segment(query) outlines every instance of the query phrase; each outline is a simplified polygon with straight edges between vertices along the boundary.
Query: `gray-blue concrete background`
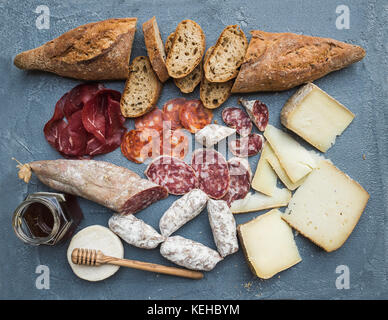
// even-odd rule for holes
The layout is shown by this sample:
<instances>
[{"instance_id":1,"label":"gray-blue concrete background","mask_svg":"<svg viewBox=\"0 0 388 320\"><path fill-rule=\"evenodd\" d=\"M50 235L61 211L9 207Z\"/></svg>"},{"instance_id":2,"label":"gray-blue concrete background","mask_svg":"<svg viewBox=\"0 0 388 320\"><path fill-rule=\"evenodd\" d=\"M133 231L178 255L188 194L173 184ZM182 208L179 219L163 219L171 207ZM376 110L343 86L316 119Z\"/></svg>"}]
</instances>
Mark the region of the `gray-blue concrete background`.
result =
<instances>
[{"instance_id":1,"label":"gray-blue concrete background","mask_svg":"<svg viewBox=\"0 0 388 320\"><path fill-rule=\"evenodd\" d=\"M0 182L0 298L5 299L254 299L347 299L388 298L387 279L388 264L387 211L388 194L387 155L387 97L387 35L388 1L364 0L349 1L341 0L318 1L304 0L263 0L237 1L227 0L167 1L135 0L105 1L80 0L64 1L33 0L23 1L0 0L0 105L0 159L2 166ZM34 160L55 159L61 156L46 143L42 130L46 121L51 118L57 99L80 82L41 72L25 72L14 67L13 58L17 53L40 45L81 24L113 17L138 17L138 27L131 57L146 54L141 25L154 15L157 19L163 40L173 31L179 21L188 18L198 21L206 35L207 47L212 46L225 26L231 24L239 24L249 37L249 30L256 29L277 32L292 32L332 38L360 45L366 49L367 55L361 62L316 81L318 85L345 105L356 114L355 120L327 153L333 163L360 183L372 195L368 205L353 233L343 247L333 253L326 253L301 235L295 237L303 262L266 281L255 278L247 267L241 250L223 261L201 281L195 281L122 268L113 277L98 283L90 283L77 278L72 272L66 260L68 242L56 247L32 247L24 244L16 238L11 227L12 212L28 193L48 189L34 177L28 186L18 179L12 156L25 163ZM215 248L205 210L198 218L184 226L177 233ZM270 107L270 124L280 126L279 113L285 101L294 93L295 89L286 92L245 95L251 98L259 98ZM106 225L112 211L80 198L85 217L80 227L96 224ZM156 228L160 217L175 199L172 195L136 215ZM158 249L147 251L125 245L125 257L170 265L159 253ZM126 160L118 149L112 153L94 158L127 167L141 174L145 167ZM50 290L37 290L35 268L42 263L50 268ZM48 5L51 16L49 30L37 30L35 8L39 5ZM335 271L338 265L347 265L350 271L350 290L338 290L335 285L337 275ZM350 29L338 30L335 23L337 17L336 8L340 5L347 5L350 10ZM183 96L170 80L165 84L159 103L159 108L167 99ZM263 212L236 215L237 223L243 223ZM125 82L105 82L105 86L122 91ZM233 96L223 106L236 106L238 96ZM250 158L252 169L256 167L259 156ZM221 108L215 111L215 119L220 120ZM187 97L199 98L198 89ZM133 127L133 121L127 120L127 127Z\"/></svg>"}]
</instances>

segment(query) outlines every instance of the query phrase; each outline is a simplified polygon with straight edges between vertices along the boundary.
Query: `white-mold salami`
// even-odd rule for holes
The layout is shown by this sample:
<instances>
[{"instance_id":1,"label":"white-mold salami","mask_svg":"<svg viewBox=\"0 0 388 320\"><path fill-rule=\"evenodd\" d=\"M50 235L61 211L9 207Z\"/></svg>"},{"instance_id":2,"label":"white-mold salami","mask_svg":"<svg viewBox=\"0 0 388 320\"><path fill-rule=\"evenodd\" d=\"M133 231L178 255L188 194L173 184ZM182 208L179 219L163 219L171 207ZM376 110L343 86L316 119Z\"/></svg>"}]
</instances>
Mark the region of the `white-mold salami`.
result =
<instances>
[{"instance_id":1,"label":"white-mold salami","mask_svg":"<svg viewBox=\"0 0 388 320\"><path fill-rule=\"evenodd\" d=\"M223 258L238 251L239 248L238 243L236 228L236 223L233 214L230 210L226 202L222 200L215 200L209 199L207 204L208 216L213 235L214 240L218 251Z\"/></svg>"},{"instance_id":2,"label":"white-mold salami","mask_svg":"<svg viewBox=\"0 0 388 320\"><path fill-rule=\"evenodd\" d=\"M195 137L196 141L203 145L207 147L211 147L224 139L229 136L234 134L237 130L228 127L216 124L209 124L195 134Z\"/></svg>"},{"instance_id":3,"label":"white-mold salami","mask_svg":"<svg viewBox=\"0 0 388 320\"><path fill-rule=\"evenodd\" d=\"M178 265L185 267L189 269L203 271L209 271L213 269L216 265L219 262L223 259L218 252L198 242L178 236L169 237L160 247L160 252L162 256Z\"/></svg>"},{"instance_id":4,"label":"white-mold salami","mask_svg":"<svg viewBox=\"0 0 388 320\"><path fill-rule=\"evenodd\" d=\"M225 196L229 188L230 179L228 165L224 157L219 153L213 149L197 149L193 154L191 162L191 165L197 174L199 181L199 188L205 192L210 197L216 199L220 199Z\"/></svg>"},{"instance_id":5,"label":"white-mold salami","mask_svg":"<svg viewBox=\"0 0 388 320\"><path fill-rule=\"evenodd\" d=\"M192 167L185 163L184 161L174 157L168 156L160 156L151 162L145 171L145 175L153 182L166 188L170 194L179 195L183 195L196 188L198 188L198 179Z\"/></svg>"},{"instance_id":6,"label":"white-mold salami","mask_svg":"<svg viewBox=\"0 0 388 320\"><path fill-rule=\"evenodd\" d=\"M251 133L252 129L252 122L249 116L241 109L237 107L227 107L229 108L225 108L222 112L222 118L226 125L237 130L237 133L241 135L242 136L247 136Z\"/></svg>"},{"instance_id":7,"label":"white-mold salami","mask_svg":"<svg viewBox=\"0 0 388 320\"><path fill-rule=\"evenodd\" d=\"M133 215L126 215L114 214L109 220L108 224L111 231L112 231L129 244L139 248L148 249L154 249L161 243L166 239L158 233L154 228L147 224L142 220L137 218Z\"/></svg>"},{"instance_id":8,"label":"white-mold salami","mask_svg":"<svg viewBox=\"0 0 388 320\"><path fill-rule=\"evenodd\" d=\"M206 205L208 197L202 190L198 189L194 189L174 202L168 210L164 214L161 218L159 223L159 227L161 232L163 236L168 237L182 226L200 214Z\"/></svg>"}]
</instances>

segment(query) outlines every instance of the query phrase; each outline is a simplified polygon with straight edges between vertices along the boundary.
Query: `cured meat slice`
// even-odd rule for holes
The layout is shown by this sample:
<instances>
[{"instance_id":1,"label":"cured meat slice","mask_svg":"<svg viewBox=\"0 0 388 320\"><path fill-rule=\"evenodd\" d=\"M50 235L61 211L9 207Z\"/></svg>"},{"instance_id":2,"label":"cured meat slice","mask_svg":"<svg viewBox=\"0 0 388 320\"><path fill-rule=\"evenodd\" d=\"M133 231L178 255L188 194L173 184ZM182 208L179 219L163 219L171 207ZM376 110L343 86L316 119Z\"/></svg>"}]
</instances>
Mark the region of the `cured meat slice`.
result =
<instances>
[{"instance_id":1,"label":"cured meat slice","mask_svg":"<svg viewBox=\"0 0 388 320\"><path fill-rule=\"evenodd\" d=\"M211 123L213 116L212 112L208 109L205 108L200 100L189 100L184 103L180 110L179 118L182 126L190 132L195 133L203 128L207 125Z\"/></svg>"},{"instance_id":2,"label":"cured meat slice","mask_svg":"<svg viewBox=\"0 0 388 320\"><path fill-rule=\"evenodd\" d=\"M246 159L234 157L228 161L228 166L230 174L230 184L229 189L225 196L222 198L228 205L230 207L232 202L239 199L243 199L249 193L251 184L252 173L248 162Z\"/></svg>"},{"instance_id":3,"label":"cured meat slice","mask_svg":"<svg viewBox=\"0 0 388 320\"><path fill-rule=\"evenodd\" d=\"M237 107L227 107L229 108L225 108L222 112L222 118L225 124L230 127L236 129L237 133L241 135L242 136L247 136L251 133L252 129L252 122L249 116L241 109Z\"/></svg>"},{"instance_id":4,"label":"cured meat slice","mask_svg":"<svg viewBox=\"0 0 388 320\"><path fill-rule=\"evenodd\" d=\"M215 200L209 199L207 206L208 215L209 221L211 227L214 240L218 251L223 258L238 251L239 248L238 243L236 228L236 222L234 218L233 214L230 210L226 202L222 200Z\"/></svg>"},{"instance_id":5,"label":"cured meat slice","mask_svg":"<svg viewBox=\"0 0 388 320\"><path fill-rule=\"evenodd\" d=\"M268 123L269 117L268 107L262 102L259 100L250 100L240 99L239 102L245 107L248 114L251 119L256 126L260 131L265 131L265 129Z\"/></svg>"},{"instance_id":6,"label":"cured meat slice","mask_svg":"<svg viewBox=\"0 0 388 320\"><path fill-rule=\"evenodd\" d=\"M190 135L186 130L182 129L178 129L176 130L163 130L163 136L161 148L162 148L160 154L176 157L183 160L189 151Z\"/></svg>"},{"instance_id":7,"label":"cured meat slice","mask_svg":"<svg viewBox=\"0 0 388 320\"><path fill-rule=\"evenodd\" d=\"M207 147L211 147L224 139L229 136L235 133L237 131L234 129L230 128L216 124L209 124L195 134L195 137L196 141L202 144Z\"/></svg>"},{"instance_id":8,"label":"cured meat slice","mask_svg":"<svg viewBox=\"0 0 388 320\"><path fill-rule=\"evenodd\" d=\"M148 249L153 249L155 248L166 239L158 233L154 228L147 224L142 220L137 218L133 215L128 215L114 214L108 221L109 228L122 239L129 244L139 248Z\"/></svg>"},{"instance_id":9,"label":"cured meat slice","mask_svg":"<svg viewBox=\"0 0 388 320\"><path fill-rule=\"evenodd\" d=\"M99 154L111 152L120 145L122 137L126 131L124 124L125 119L121 114L119 102L121 95L118 91L106 89L100 84L83 84L75 87L69 92L62 96L56 105L53 117L47 122L43 130L46 140L65 157L90 157Z\"/></svg>"},{"instance_id":10,"label":"cured meat slice","mask_svg":"<svg viewBox=\"0 0 388 320\"><path fill-rule=\"evenodd\" d=\"M193 189L198 188L198 179L192 167L187 164L183 161L174 157L168 156L160 156L152 161L145 170L145 174L149 180L153 182L166 188L170 194L178 195L182 195L187 193Z\"/></svg>"},{"instance_id":11,"label":"cured meat slice","mask_svg":"<svg viewBox=\"0 0 388 320\"><path fill-rule=\"evenodd\" d=\"M228 192L230 180L228 165L224 157L219 153L213 149L198 149L193 154L191 162L191 165L197 174L199 181L199 188L203 191L210 197L216 199L221 199Z\"/></svg>"},{"instance_id":12,"label":"cured meat slice","mask_svg":"<svg viewBox=\"0 0 388 320\"><path fill-rule=\"evenodd\" d=\"M215 267L217 263L223 259L218 252L198 242L178 236L169 237L161 246L160 251L161 255L167 259L181 266L194 270L210 271Z\"/></svg>"},{"instance_id":13,"label":"cured meat slice","mask_svg":"<svg viewBox=\"0 0 388 320\"><path fill-rule=\"evenodd\" d=\"M167 101L163 106L163 120L166 121L166 126L170 128L171 130L175 130L183 127L182 126L182 125L179 118L180 110L186 101L186 99L182 98L178 98Z\"/></svg>"},{"instance_id":14,"label":"cured meat slice","mask_svg":"<svg viewBox=\"0 0 388 320\"><path fill-rule=\"evenodd\" d=\"M194 189L174 202L168 210L164 214L160 220L159 225L160 230L163 236L167 237L169 236L189 221L191 220L201 213L205 206L208 200L208 196L204 192L199 189Z\"/></svg>"},{"instance_id":15,"label":"cured meat slice","mask_svg":"<svg viewBox=\"0 0 388 320\"><path fill-rule=\"evenodd\" d=\"M19 173L27 174L26 170L33 171L40 181L46 185L56 190L85 198L100 204L122 214L130 214L138 212L153 203L168 196L168 193L166 189L148 180L144 179L129 169L117 166L107 162L90 160L55 160L35 161L20 167L21 171Z\"/></svg>"},{"instance_id":16,"label":"cured meat slice","mask_svg":"<svg viewBox=\"0 0 388 320\"><path fill-rule=\"evenodd\" d=\"M141 117L135 119L135 129L141 129L146 128L153 129L159 131L163 130L163 119L164 113L160 109L156 108L154 110L148 113Z\"/></svg>"},{"instance_id":17,"label":"cured meat slice","mask_svg":"<svg viewBox=\"0 0 388 320\"><path fill-rule=\"evenodd\" d=\"M251 133L246 137L242 137L239 139L232 140L229 144L229 148L232 154L238 157L247 157L255 155L261 151L264 140L264 139L261 134Z\"/></svg>"},{"instance_id":18,"label":"cured meat slice","mask_svg":"<svg viewBox=\"0 0 388 320\"><path fill-rule=\"evenodd\" d=\"M161 133L157 131L152 129L145 128L143 129L135 129L130 131L126 133L121 144L121 150L123 154L127 159L136 163L142 163L148 158L154 158L159 156L162 143L162 138Z\"/></svg>"}]
</instances>

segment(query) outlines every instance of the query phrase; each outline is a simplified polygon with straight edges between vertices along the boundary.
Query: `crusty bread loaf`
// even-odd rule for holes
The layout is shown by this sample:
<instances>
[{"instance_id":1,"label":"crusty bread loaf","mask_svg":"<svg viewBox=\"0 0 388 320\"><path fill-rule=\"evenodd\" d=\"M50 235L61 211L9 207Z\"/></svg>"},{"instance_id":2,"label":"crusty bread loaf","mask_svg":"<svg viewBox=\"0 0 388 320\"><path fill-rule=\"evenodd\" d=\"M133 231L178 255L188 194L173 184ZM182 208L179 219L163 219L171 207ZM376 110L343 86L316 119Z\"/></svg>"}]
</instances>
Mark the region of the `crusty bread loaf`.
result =
<instances>
[{"instance_id":1,"label":"crusty bread loaf","mask_svg":"<svg viewBox=\"0 0 388 320\"><path fill-rule=\"evenodd\" d=\"M236 77L238 73L238 69L242 63L248 46L248 42L243 31L236 25L232 25L226 27L221 34L212 52L204 65L204 73L207 80L211 82L225 82Z\"/></svg>"},{"instance_id":2,"label":"crusty bread loaf","mask_svg":"<svg viewBox=\"0 0 388 320\"><path fill-rule=\"evenodd\" d=\"M233 85L233 79L226 82L219 83L213 82L209 82L203 74L200 86L200 98L202 102L205 107L210 109L214 109L218 107L228 99L231 93L231 89ZM206 63L207 59L210 55L214 48L212 45L207 51L204 59L204 63Z\"/></svg>"},{"instance_id":3,"label":"crusty bread loaf","mask_svg":"<svg viewBox=\"0 0 388 320\"><path fill-rule=\"evenodd\" d=\"M39 47L19 54L14 58L14 63L18 68L32 70L40 70L55 73L61 76L69 77L84 80L109 80L126 79L128 76L130 55L136 27L137 18L123 18L121 19L112 19L83 25L69 31Z\"/></svg>"},{"instance_id":4,"label":"crusty bread loaf","mask_svg":"<svg viewBox=\"0 0 388 320\"><path fill-rule=\"evenodd\" d=\"M162 41L157 23L155 17L153 17L144 23L143 24L143 33L148 56L150 60L152 67L156 73L158 77L161 82L165 82L169 77L167 69L165 64L166 56L164 45Z\"/></svg>"},{"instance_id":5,"label":"crusty bread loaf","mask_svg":"<svg viewBox=\"0 0 388 320\"><path fill-rule=\"evenodd\" d=\"M169 75L174 78L183 78L195 69L196 66L201 62L205 49L205 36L200 26L195 22L191 20L184 20L178 24L176 29L173 43L167 57L166 64Z\"/></svg>"},{"instance_id":6,"label":"crusty bread loaf","mask_svg":"<svg viewBox=\"0 0 388 320\"><path fill-rule=\"evenodd\" d=\"M123 94L120 101L121 111L124 117L138 117L143 115L150 111L155 105L161 93L162 85L154 71L151 65L148 57L142 56L138 56L132 62L130 68L129 76L126 82Z\"/></svg>"},{"instance_id":7,"label":"crusty bread loaf","mask_svg":"<svg viewBox=\"0 0 388 320\"><path fill-rule=\"evenodd\" d=\"M358 46L344 43L333 39L314 37L289 33L271 33L257 30L251 32L252 36L244 61L232 89L232 93L242 93L262 91L275 91L286 90L304 83L311 82L326 75L331 72L345 67L362 59L365 55L364 49Z\"/></svg>"},{"instance_id":8,"label":"crusty bread loaf","mask_svg":"<svg viewBox=\"0 0 388 320\"><path fill-rule=\"evenodd\" d=\"M181 92L185 93L189 93L193 92L196 87L200 82L202 77L203 69L202 67L202 63L199 63L195 69L185 77L177 79L173 79L175 84L180 90ZM167 56L170 49L171 49L174 38L174 33L171 33L168 37L166 41L165 48Z\"/></svg>"}]
</instances>

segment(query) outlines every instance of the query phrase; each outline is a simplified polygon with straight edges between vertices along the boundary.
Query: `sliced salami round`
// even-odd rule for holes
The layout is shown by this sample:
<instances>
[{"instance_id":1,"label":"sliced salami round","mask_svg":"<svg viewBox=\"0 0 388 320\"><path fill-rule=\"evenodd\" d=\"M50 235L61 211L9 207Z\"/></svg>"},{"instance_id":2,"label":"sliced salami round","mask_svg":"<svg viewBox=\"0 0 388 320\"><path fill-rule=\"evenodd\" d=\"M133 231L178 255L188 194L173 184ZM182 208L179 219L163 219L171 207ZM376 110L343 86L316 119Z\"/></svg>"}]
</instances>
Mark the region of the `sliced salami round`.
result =
<instances>
[{"instance_id":1,"label":"sliced salami round","mask_svg":"<svg viewBox=\"0 0 388 320\"><path fill-rule=\"evenodd\" d=\"M261 134L252 133L245 137L241 137L241 138L230 141L229 145L229 149L233 155L244 158L245 157L253 156L260 152L261 151L264 140L264 139Z\"/></svg>"},{"instance_id":2,"label":"sliced salami round","mask_svg":"<svg viewBox=\"0 0 388 320\"><path fill-rule=\"evenodd\" d=\"M259 100L248 100L240 99L241 104L245 107L247 112L249 116L256 126L260 131L265 131L265 129L268 123L269 117L269 113L268 108L264 103Z\"/></svg>"},{"instance_id":3,"label":"sliced salami round","mask_svg":"<svg viewBox=\"0 0 388 320\"><path fill-rule=\"evenodd\" d=\"M227 107L229 108L225 108L222 112L222 118L225 124L230 127L236 129L237 133L241 135L242 136L247 136L251 133L252 129L252 122L249 116L241 109L237 107Z\"/></svg>"},{"instance_id":4,"label":"sliced salami round","mask_svg":"<svg viewBox=\"0 0 388 320\"><path fill-rule=\"evenodd\" d=\"M167 130L163 131L163 139L161 147L161 154L176 157L180 159L184 159L187 154L189 150L189 145L190 139L189 137L190 133L183 129L179 129L175 130Z\"/></svg>"},{"instance_id":5,"label":"sliced salami round","mask_svg":"<svg viewBox=\"0 0 388 320\"><path fill-rule=\"evenodd\" d=\"M199 188L203 191L210 197L214 199L221 199L228 192L230 180L228 165L224 157L219 153L213 149L198 149L193 154L191 164L199 179Z\"/></svg>"},{"instance_id":6,"label":"sliced salami round","mask_svg":"<svg viewBox=\"0 0 388 320\"><path fill-rule=\"evenodd\" d=\"M252 174L248 161L245 159L234 157L228 161L228 166L230 174L230 186L228 191L222 200L226 201L229 207L233 201L245 198L249 191L250 190Z\"/></svg>"},{"instance_id":7,"label":"sliced salami round","mask_svg":"<svg viewBox=\"0 0 388 320\"><path fill-rule=\"evenodd\" d=\"M180 108L179 118L181 123L183 127L192 133L196 133L207 125L211 123L213 116L212 112L208 109L205 108L200 100L190 100L185 102L184 106Z\"/></svg>"},{"instance_id":8,"label":"sliced salami round","mask_svg":"<svg viewBox=\"0 0 388 320\"><path fill-rule=\"evenodd\" d=\"M167 101L163 106L163 120L167 122L167 126L168 126L173 130L180 128L182 128L182 125L179 118L180 110L186 101L186 99L184 98L177 98Z\"/></svg>"},{"instance_id":9,"label":"sliced salami round","mask_svg":"<svg viewBox=\"0 0 388 320\"><path fill-rule=\"evenodd\" d=\"M135 120L135 129L141 129L146 128L153 129L159 131L163 130L163 113L160 109L156 108L154 110L136 119Z\"/></svg>"},{"instance_id":10,"label":"sliced salami round","mask_svg":"<svg viewBox=\"0 0 388 320\"><path fill-rule=\"evenodd\" d=\"M161 141L161 136L160 132L152 129L145 128L143 129L138 129L132 130L127 132L124 137L121 144L121 150L123 154L127 159L136 163L143 163L147 158L151 157L153 158L159 156L162 142Z\"/></svg>"},{"instance_id":11,"label":"sliced salami round","mask_svg":"<svg viewBox=\"0 0 388 320\"><path fill-rule=\"evenodd\" d=\"M187 164L183 161L174 157L166 156L160 156L152 161L149 165L145 171L145 175L149 178L148 179L157 184L166 188L170 194L178 195L182 195L187 193L193 189L198 188L198 179L192 167Z\"/></svg>"}]
</instances>

